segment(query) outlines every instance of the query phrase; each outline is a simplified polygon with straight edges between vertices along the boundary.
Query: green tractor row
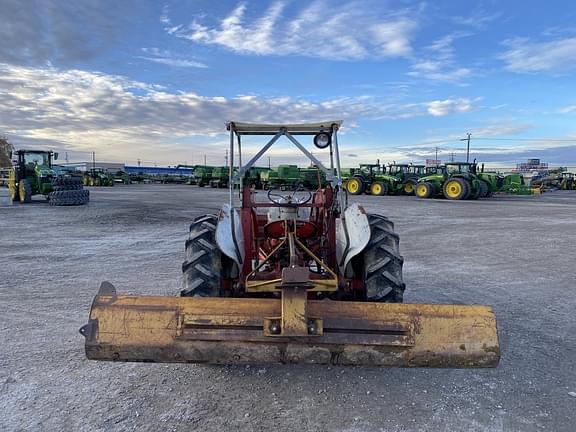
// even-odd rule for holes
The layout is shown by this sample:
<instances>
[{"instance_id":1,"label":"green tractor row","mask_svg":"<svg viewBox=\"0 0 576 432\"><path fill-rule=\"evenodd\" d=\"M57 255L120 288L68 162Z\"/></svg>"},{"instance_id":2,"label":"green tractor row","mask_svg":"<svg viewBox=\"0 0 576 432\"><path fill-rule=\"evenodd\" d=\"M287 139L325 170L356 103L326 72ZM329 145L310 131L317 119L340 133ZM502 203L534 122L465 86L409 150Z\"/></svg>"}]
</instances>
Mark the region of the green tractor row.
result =
<instances>
[{"instance_id":1,"label":"green tractor row","mask_svg":"<svg viewBox=\"0 0 576 432\"><path fill-rule=\"evenodd\" d=\"M50 151L26 150L18 150L16 154L17 158L16 163L9 173L8 186L12 200L30 204L33 195L44 195L51 206L66 206L87 204L89 200L89 191L83 189L81 178L57 173L53 166L53 160L58 159L58 154Z\"/></svg>"},{"instance_id":2,"label":"green tractor row","mask_svg":"<svg viewBox=\"0 0 576 432\"><path fill-rule=\"evenodd\" d=\"M502 192L519 195L527 195L533 193L532 189L525 184L523 176L516 174L503 175L493 172L485 172L483 166L479 172L476 161L472 162L452 162L446 163L443 170L433 175L426 176L419 179L415 193L418 198L431 198L442 197L452 200L478 199L491 196L496 192Z\"/></svg>"},{"instance_id":3,"label":"green tractor row","mask_svg":"<svg viewBox=\"0 0 576 432\"><path fill-rule=\"evenodd\" d=\"M387 195L413 195L419 178L436 171L437 167L425 167L424 165L402 164L389 164L387 168L379 163L379 161L375 164L360 164L359 168L351 168L345 181L345 187L348 192L353 195L359 195L363 193L367 193L378 196Z\"/></svg>"}]
</instances>

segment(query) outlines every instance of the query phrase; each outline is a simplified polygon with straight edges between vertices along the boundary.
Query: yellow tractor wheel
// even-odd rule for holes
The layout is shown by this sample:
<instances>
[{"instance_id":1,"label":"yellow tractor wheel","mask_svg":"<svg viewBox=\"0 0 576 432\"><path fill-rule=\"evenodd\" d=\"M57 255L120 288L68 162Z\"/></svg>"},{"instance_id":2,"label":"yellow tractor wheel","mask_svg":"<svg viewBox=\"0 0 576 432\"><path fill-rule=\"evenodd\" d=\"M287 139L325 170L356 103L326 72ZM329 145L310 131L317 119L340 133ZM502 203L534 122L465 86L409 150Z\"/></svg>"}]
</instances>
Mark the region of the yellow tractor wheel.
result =
<instances>
[{"instance_id":1,"label":"yellow tractor wheel","mask_svg":"<svg viewBox=\"0 0 576 432\"><path fill-rule=\"evenodd\" d=\"M353 177L348 180L347 183L346 187L348 192L353 195L360 195L363 191L364 187L363 183L359 178Z\"/></svg>"},{"instance_id":2,"label":"yellow tractor wheel","mask_svg":"<svg viewBox=\"0 0 576 432\"><path fill-rule=\"evenodd\" d=\"M18 187L16 183L16 179L14 170L11 170L9 173L8 187L10 195L12 201L17 201L19 200Z\"/></svg>"},{"instance_id":3,"label":"yellow tractor wheel","mask_svg":"<svg viewBox=\"0 0 576 432\"><path fill-rule=\"evenodd\" d=\"M415 191L415 195L419 198L425 199L430 198L431 198L434 193L434 189L433 185L427 182L423 183L421 183L416 186Z\"/></svg>"},{"instance_id":4,"label":"yellow tractor wheel","mask_svg":"<svg viewBox=\"0 0 576 432\"><path fill-rule=\"evenodd\" d=\"M409 195L415 194L414 193L415 189L415 185L413 183L409 182L408 182L403 185L403 190L404 194Z\"/></svg>"},{"instance_id":5,"label":"yellow tractor wheel","mask_svg":"<svg viewBox=\"0 0 576 432\"><path fill-rule=\"evenodd\" d=\"M373 195L377 196L381 196L386 195L387 191L387 185L382 182L375 182L371 184L370 189L370 193Z\"/></svg>"},{"instance_id":6,"label":"yellow tractor wheel","mask_svg":"<svg viewBox=\"0 0 576 432\"><path fill-rule=\"evenodd\" d=\"M31 186L27 179L22 179L19 183L18 188L18 192L19 198L21 203L27 203L31 202L32 194Z\"/></svg>"},{"instance_id":7,"label":"yellow tractor wheel","mask_svg":"<svg viewBox=\"0 0 576 432\"><path fill-rule=\"evenodd\" d=\"M470 189L465 179L459 178L454 178L449 180L444 184L443 189L444 196L448 199L453 200L463 200L467 199L470 193Z\"/></svg>"}]
</instances>

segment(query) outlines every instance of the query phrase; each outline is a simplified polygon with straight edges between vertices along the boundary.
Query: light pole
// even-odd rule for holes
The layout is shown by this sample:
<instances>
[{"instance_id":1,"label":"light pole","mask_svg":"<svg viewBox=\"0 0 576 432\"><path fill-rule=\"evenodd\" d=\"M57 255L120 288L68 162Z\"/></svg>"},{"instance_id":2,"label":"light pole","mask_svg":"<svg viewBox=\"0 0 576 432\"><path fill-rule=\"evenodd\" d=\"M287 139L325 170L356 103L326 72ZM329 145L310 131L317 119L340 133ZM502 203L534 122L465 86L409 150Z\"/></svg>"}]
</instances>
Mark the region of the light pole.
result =
<instances>
[{"instance_id":1,"label":"light pole","mask_svg":"<svg viewBox=\"0 0 576 432\"><path fill-rule=\"evenodd\" d=\"M467 133L467 138L460 139L460 141L467 141L467 147L466 160L467 164L469 161L470 145L471 133Z\"/></svg>"}]
</instances>

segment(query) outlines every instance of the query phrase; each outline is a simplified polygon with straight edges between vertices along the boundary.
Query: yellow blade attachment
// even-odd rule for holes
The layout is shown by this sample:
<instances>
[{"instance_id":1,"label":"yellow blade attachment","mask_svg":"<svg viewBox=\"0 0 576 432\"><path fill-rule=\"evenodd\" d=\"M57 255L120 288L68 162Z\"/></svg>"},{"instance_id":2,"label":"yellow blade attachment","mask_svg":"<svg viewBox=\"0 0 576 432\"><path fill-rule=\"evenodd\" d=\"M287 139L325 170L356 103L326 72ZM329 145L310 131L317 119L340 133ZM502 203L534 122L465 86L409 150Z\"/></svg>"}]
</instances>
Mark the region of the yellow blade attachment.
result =
<instances>
[{"instance_id":1,"label":"yellow blade attachment","mask_svg":"<svg viewBox=\"0 0 576 432\"><path fill-rule=\"evenodd\" d=\"M309 321L307 337L277 334L275 326L282 315L282 303L280 299L176 297L146 296L118 296L113 286L105 281L93 302L89 322L79 330L85 337L86 357L96 360L162 362L181 362L221 364L309 363L318 364L411 367L446 367L457 368L498 366L500 355L495 317L490 307L461 305L402 304L338 301L308 301L305 308Z\"/></svg>"}]
</instances>

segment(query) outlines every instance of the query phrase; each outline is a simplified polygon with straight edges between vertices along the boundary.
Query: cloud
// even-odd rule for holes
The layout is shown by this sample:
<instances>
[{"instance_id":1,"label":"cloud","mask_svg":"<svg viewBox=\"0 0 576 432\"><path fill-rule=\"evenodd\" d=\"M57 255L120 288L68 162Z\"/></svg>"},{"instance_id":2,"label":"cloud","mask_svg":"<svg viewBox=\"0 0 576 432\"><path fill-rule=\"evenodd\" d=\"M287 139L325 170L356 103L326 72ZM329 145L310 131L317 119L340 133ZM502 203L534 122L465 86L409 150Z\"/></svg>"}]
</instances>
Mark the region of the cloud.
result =
<instances>
[{"instance_id":1,"label":"cloud","mask_svg":"<svg viewBox=\"0 0 576 432\"><path fill-rule=\"evenodd\" d=\"M468 77L472 74L472 70L458 65L455 58L455 51L453 46L454 40L471 35L468 33L460 32L443 36L424 49L423 55L416 57L407 75L416 78L421 78L434 81L451 82L459 82Z\"/></svg>"},{"instance_id":2,"label":"cloud","mask_svg":"<svg viewBox=\"0 0 576 432\"><path fill-rule=\"evenodd\" d=\"M228 15L211 26L196 18L190 25L174 25L164 13L161 19L169 33L198 44L219 46L239 54L285 56L290 55L330 59L351 60L374 58L407 57L412 51L410 40L416 28L416 22L407 11L385 12L378 11L378 3L353 2L342 4L320 0L315 0L290 19L286 14L287 1L276 1L271 5L258 17L247 17L248 6L244 3L238 4Z\"/></svg>"},{"instance_id":3,"label":"cloud","mask_svg":"<svg viewBox=\"0 0 576 432\"><path fill-rule=\"evenodd\" d=\"M143 48L142 51L147 55L139 56L139 58L158 63L174 67L184 67L203 68L207 68L208 66L194 59L187 57L180 57L169 51L156 48Z\"/></svg>"},{"instance_id":4,"label":"cloud","mask_svg":"<svg viewBox=\"0 0 576 432\"><path fill-rule=\"evenodd\" d=\"M152 160L163 154L164 160L187 160L190 152L202 145L209 154L219 155L222 149L210 146L224 131L224 121L231 120L262 122L302 122L335 118L343 118L348 129L360 119L399 119L423 116L440 116L472 110L476 100L465 98L403 104L387 104L380 100L366 96L337 98L318 101L292 98L287 96L270 98L251 95L242 95L234 97L204 96L191 92L169 92L163 87L128 79L124 77L80 70L62 70L54 68L31 68L0 64L0 133L7 133L17 145L21 140L56 143L61 150L90 151L96 149L106 158L120 160L138 157Z\"/></svg>"},{"instance_id":5,"label":"cloud","mask_svg":"<svg viewBox=\"0 0 576 432\"><path fill-rule=\"evenodd\" d=\"M537 42L527 38L516 38L504 40L503 45L508 49L499 56L506 64L505 68L509 71L521 73L536 73L540 72L555 73L565 73L576 69L576 38L572 37L545 42Z\"/></svg>"},{"instance_id":6,"label":"cloud","mask_svg":"<svg viewBox=\"0 0 576 432\"><path fill-rule=\"evenodd\" d=\"M474 106L473 101L467 98L460 98L456 99L437 100L426 103L428 113L433 116L438 117L444 116L455 113L469 112L473 110Z\"/></svg>"},{"instance_id":7,"label":"cloud","mask_svg":"<svg viewBox=\"0 0 576 432\"><path fill-rule=\"evenodd\" d=\"M565 114L572 113L576 112L576 105L571 105L562 108L557 111L560 113Z\"/></svg>"},{"instance_id":8,"label":"cloud","mask_svg":"<svg viewBox=\"0 0 576 432\"><path fill-rule=\"evenodd\" d=\"M91 59L99 55L120 39L120 34L129 28L129 19L135 9L142 13L143 6L134 7L133 1L122 2L107 0L95 2L91 0L78 0L67 2L55 0L35 0L24 2L17 0L1 0L0 39L0 62L22 65L68 64Z\"/></svg>"},{"instance_id":9,"label":"cloud","mask_svg":"<svg viewBox=\"0 0 576 432\"><path fill-rule=\"evenodd\" d=\"M494 13L489 13L481 8L476 8L470 15L466 16L456 16L452 17L452 20L455 24L472 27L478 29L484 29L487 24L496 20L502 16L502 14L498 12Z\"/></svg>"}]
</instances>

